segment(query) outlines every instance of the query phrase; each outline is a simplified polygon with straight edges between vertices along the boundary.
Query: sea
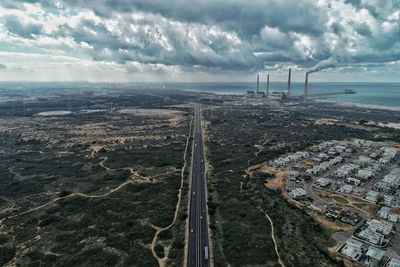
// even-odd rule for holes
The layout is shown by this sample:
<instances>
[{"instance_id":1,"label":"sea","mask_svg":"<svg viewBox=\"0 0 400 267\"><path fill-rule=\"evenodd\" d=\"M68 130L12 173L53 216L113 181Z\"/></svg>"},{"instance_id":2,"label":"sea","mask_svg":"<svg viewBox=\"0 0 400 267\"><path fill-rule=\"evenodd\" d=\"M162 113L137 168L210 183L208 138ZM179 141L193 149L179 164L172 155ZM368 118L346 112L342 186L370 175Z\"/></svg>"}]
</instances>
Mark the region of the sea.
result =
<instances>
[{"instance_id":1,"label":"sea","mask_svg":"<svg viewBox=\"0 0 400 267\"><path fill-rule=\"evenodd\" d=\"M314 99L324 101L343 103L358 104L368 106L372 106L393 107L400 108L400 83L357 83L318 82L314 83L310 83L308 87L308 94ZM194 83L192 84L171 84L167 85L167 88L175 88L191 90L195 90L220 94L244 94L249 90L256 90L256 83ZM291 95L296 96L300 96L304 94L304 83L291 83ZM273 82L270 85L270 92L287 92L287 83ZM347 89L352 89L356 94L342 94ZM266 90L266 84L260 84L260 90Z\"/></svg>"},{"instance_id":2,"label":"sea","mask_svg":"<svg viewBox=\"0 0 400 267\"><path fill-rule=\"evenodd\" d=\"M400 109L400 83L359 83L329 82L313 82L309 84L308 93L310 97L319 101L325 101L366 106L386 107ZM77 82L56 82L46 83L14 82L0 82L0 90L14 91L39 90L42 88L47 90L56 89L66 89L77 90L86 88L108 89L114 87L112 86L144 89L148 88L177 89L194 91L207 92L218 94L244 94L249 90L256 90L256 84L248 82L212 82L190 83L99 83ZM291 82L291 93L294 97L303 95L304 89L304 83ZM287 89L287 83L283 82L270 82L270 92L285 92ZM347 89L353 90L356 94L337 94L345 91ZM266 90L266 83L260 83L260 90Z\"/></svg>"}]
</instances>

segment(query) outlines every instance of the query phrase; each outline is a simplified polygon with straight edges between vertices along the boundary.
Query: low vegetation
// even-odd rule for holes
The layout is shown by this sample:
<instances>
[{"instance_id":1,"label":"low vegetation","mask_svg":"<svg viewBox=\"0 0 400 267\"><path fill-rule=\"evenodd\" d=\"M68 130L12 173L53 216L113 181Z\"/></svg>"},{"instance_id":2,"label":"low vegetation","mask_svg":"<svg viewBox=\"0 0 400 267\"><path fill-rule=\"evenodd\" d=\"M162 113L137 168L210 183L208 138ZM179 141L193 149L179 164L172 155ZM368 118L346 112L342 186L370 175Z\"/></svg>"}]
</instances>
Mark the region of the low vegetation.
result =
<instances>
[{"instance_id":1,"label":"low vegetation","mask_svg":"<svg viewBox=\"0 0 400 267\"><path fill-rule=\"evenodd\" d=\"M29 106L30 111L25 114L10 114L7 105L0 105L0 178L0 265L23 266L157 266L157 261L153 256L150 248L156 229L165 227L172 222L181 181L181 171L191 116L189 109L181 108L182 114L168 116L124 114L107 110L94 113L80 113L64 116L37 117L31 115L47 108L61 109L57 97L40 106L36 103ZM184 243L184 224L186 216L185 203L180 208L177 224L168 231L162 232L155 250L159 257L167 257L170 266L181 266L183 261ZM160 108L164 105L178 104L190 96L168 97L164 99L163 94L151 97L137 93L130 107ZM107 102L119 101L120 106L128 106L128 100L134 98L91 97L90 107L108 106Z\"/></svg>"}]
</instances>

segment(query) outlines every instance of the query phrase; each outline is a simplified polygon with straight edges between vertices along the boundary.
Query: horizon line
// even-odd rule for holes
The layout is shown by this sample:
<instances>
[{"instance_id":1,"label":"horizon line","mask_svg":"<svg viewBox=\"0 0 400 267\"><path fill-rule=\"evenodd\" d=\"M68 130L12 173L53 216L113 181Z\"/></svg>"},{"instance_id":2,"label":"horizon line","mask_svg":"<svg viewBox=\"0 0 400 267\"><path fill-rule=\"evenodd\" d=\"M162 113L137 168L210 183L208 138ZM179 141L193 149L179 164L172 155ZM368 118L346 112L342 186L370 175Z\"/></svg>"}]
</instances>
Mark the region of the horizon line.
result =
<instances>
[{"instance_id":1,"label":"horizon line","mask_svg":"<svg viewBox=\"0 0 400 267\"><path fill-rule=\"evenodd\" d=\"M43 83L77 83L100 84L193 84L226 83L234 84L235 83L256 83L256 81L208 81L210 82L204 81L195 81L191 82L183 81L168 81L164 82L160 81L88 81L84 80L68 81L59 81L55 80L43 81L21 80L3 80L5 81L0 80L0 83L34 83L38 84ZM398 81L338 81L314 81L308 83L367 83L371 84L375 83L379 84L388 83L388 84L399 83L400 85L400 80ZM287 81L276 81L270 80L270 82L275 83L287 83ZM293 81L292 79L292 83L304 83L304 81ZM260 83L266 83L264 82L260 81Z\"/></svg>"}]
</instances>

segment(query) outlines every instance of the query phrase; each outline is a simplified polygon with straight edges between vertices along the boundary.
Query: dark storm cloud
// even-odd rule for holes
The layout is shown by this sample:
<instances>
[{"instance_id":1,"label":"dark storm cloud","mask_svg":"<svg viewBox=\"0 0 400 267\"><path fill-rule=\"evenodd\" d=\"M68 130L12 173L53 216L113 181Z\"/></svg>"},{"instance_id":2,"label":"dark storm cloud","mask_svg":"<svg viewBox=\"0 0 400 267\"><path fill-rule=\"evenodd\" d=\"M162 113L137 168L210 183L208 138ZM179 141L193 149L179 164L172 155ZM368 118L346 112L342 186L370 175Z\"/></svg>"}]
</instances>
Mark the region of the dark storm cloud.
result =
<instances>
[{"instance_id":1,"label":"dark storm cloud","mask_svg":"<svg viewBox=\"0 0 400 267\"><path fill-rule=\"evenodd\" d=\"M131 62L146 64L161 64L169 66L180 66L185 69L194 68L208 69L212 71L224 70L243 71L259 70L275 64L293 64L305 68L330 60L341 63L356 62L371 62L375 60L385 62L399 60L400 42L400 29L393 27L393 20L398 20L394 12L400 8L400 1L382 1L375 5L359 0L322 0L318 2L314 0L229 0L225 1L205 0L91 0L62 0L57 2L49 0L33 0L19 1L3 0L0 5L7 8L25 10L23 3L38 3L46 13L61 14L60 10L69 12L71 16L91 10L97 15L96 19L88 17L79 18L78 23L58 25L56 30L49 32L43 31L41 24L23 23L15 16L7 16L4 20L4 26L11 33L27 39L33 39L41 35L51 38L71 38L76 45L87 45L83 52L96 61L108 61L123 64ZM371 17L360 13L367 10ZM346 12L343 12L343 4L346 4Z\"/></svg>"},{"instance_id":2,"label":"dark storm cloud","mask_svg":"<svg viewBox=\"0 0 400 267\"><path fill-rule=\"evenodd\" d=\"M89 1L77 0L65 1L65 3L72 6L76 5L92 9L97 14L103 17L108 17L114 12L121 13L137 11L141 11L160 15L167 18L192 23L213 24L217 24L224 27L229 30L234 30L246 38L259 34L260 30L266 25L277 27L286 32L291 31L306 33L314 35L318 35L323 33L326 20L324 14L321 14L315 5L315 1L309 0L298 1L286 0L255 0L251 1L243 0L218 1L210 0L195 0L189 2L185 0L155 0L151 1L145 0L137 0L133 1L127 0Z\"/></svg>"},{"instance_id":3,"label":"dark storm cloud","mask_svg":"<svg viewBox=\"0 0 400 267\"><path fill-rule=\"evenodd\" d=\"M21 22L19 18L16 16L8 16L4 18L4 24L7 30L13 34L17 35L24 38L32 39L37 35L41 34L42 30L42 26L30 23L25 23Z\"/></svg>"},{"instance_id":4,"label":"dark storm cloud","mask_svg":"<svg viewBox=\"0 0 400 267\"><path fill-rule=\"evenodd\" d=\"M133 1L129 0L95 0L91 1L81 0L63 0L64 6L87 8L94 11L98 15L102 17L110 17L116 13L127 13L137 11L141 11L160 15L167 18L191 23L214 24L221 25L227 29L237 31L240 35L248 38L254 35L258 35L260 30L266 25L277 27L286 32L291 31L306 33L314 35L318 35L323 34L326 17L320 13L313 0L294 1L290 0L255 0L251 1L243 0L218 1L210 0L195 0L191 1L183 0L154 0L150 1L146 0L137 0ZM46 7L55 7L50 0L31 0L23 2L35 3L39 3ZM10 1L6 1L5 5L17 5Z\"/></svg>"},{"instance_id":5,"label":"dark storm cloud","mask_svg":"<svg viewBox=\"0 0 400 267\"><path fill-rule=\"evenodd\" d=\"M343 31L343 25L342 27L339 23L335 22L336 23L332 23L331 28L333 33L335 33L337 35L341 35L341 34Z\"/></svg>"},{"instance_id":6,"label":"dark storm cloud","mask_svg":"<svg viewBox=\"0 0 400 267\"><path fill-rule=\"evenodd\" d=\"M358 33L363 36L370 37L372 34L372 32L369 26L365 23L358 23L354 25L354 27L357 32Z\"/></svg>"},{"instance_id":7,"label":"dark storm cloud","mask_svg":"<svg viewBox=\"0 0 400 267\"><path fill-rule=\"evenodd\" d=\"M355 7L359 8L361 5L361 0L345 0L346 5L347 4L350 4L354 6Z\"/></svg>"},{"instance_id":8,"label":"dark storm cloud","mask_svg":"<svg viewBox=\"0 0 400 267\"><path fill-rule=\"evenodd\" d=\"M186 45L181 39L183 34L178 31L172 29L167 25L160 25L164 29L158 29L159 25L153 27L144 31L133 32L129 34L130 38L134 38L136 42L128 42L124 36L117 35L110 31L102 24L96 24L92 21L88 20L84 20L79 23L77 27L64 27L58 34L72 37L77 43L84 42L94 47L91 53L95 60L104 61L114 61L120 63L125 63L131 61L136 61L141 63L150 64L179 65L184 67L195 66L200 66L208 68L219 68L229 70L245 70L262 67L262 62L258 61L251 52L242 51L234 56L226 54L230 48L224 36L214 37L208 47L213 53L208 54L202 53L194 49L187 49ZM162 37L161 30L169 37L169 44L174 48L170 51L159 42ZM243 55L247 56L244 59Z\"/></svg>"}]
</instances>

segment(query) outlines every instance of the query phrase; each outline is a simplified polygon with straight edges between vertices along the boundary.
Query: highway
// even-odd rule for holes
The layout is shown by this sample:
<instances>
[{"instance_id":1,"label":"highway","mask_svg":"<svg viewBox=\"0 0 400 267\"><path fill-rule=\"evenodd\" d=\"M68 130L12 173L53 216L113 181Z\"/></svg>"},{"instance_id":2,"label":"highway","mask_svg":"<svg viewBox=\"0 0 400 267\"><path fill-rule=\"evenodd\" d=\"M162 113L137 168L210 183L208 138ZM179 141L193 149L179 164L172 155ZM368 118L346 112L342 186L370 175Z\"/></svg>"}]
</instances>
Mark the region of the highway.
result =
<instances>
[{"instance_id":1,"label":"highway","mask_svg":"<svg viewBox=\"0 0 400 267\"><path fill-rule=\"evenodd\" d=\"M189 225L188 254L187 266L192 267L209 266L209 251L207 205L207 203L205 169L205 160L203 142L203 138L201 126L201 109L200 105L196 103L194 109L194 135L192 157L191 184L190 195Z\"/></svg>"}]
</instances>

